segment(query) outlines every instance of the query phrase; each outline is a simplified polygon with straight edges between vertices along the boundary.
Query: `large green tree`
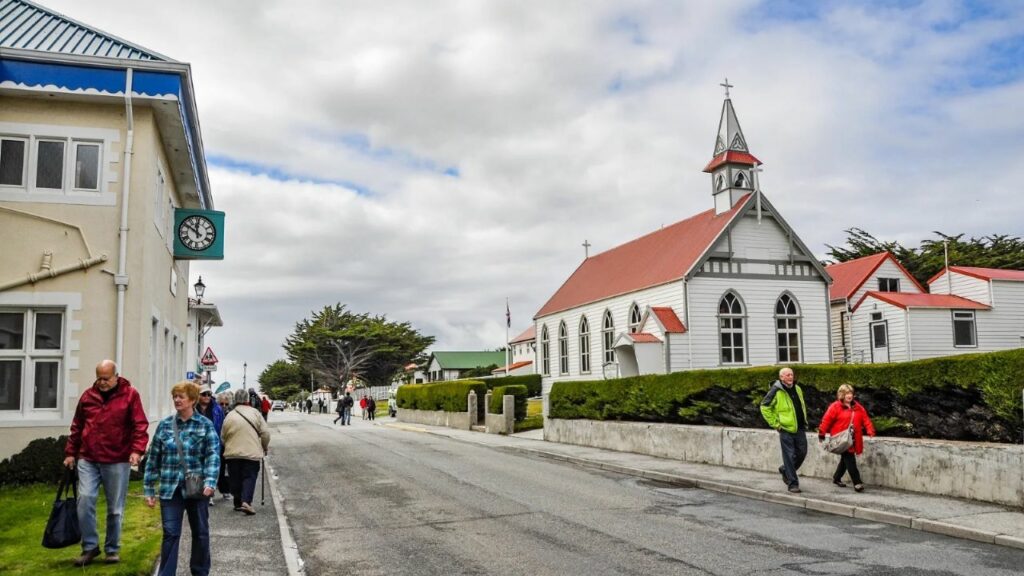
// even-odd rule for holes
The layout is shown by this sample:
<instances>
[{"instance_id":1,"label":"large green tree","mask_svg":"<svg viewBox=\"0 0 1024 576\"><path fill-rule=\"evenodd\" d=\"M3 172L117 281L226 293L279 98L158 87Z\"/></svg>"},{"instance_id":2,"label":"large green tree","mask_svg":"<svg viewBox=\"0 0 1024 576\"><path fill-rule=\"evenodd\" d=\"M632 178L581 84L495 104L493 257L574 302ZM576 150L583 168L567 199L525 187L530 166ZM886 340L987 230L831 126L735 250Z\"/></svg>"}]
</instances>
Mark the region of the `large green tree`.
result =
<instances>
[{"instance_id":1,"label":"large green tree","mask_svg":"<svg viewBox=\"0 0 1024 576\"><path fill-rule=\"evenodd\" d=\"M860 228L846 229L847 237L845 245L839 246L826 245L829 249L827 253L831 263L843 262L884 251L890 252L922 285L944 267L944 247L948 244L949 263L954 266L971 266L1002 269L1024 269L1024 241L1018 237L998 234L976 238L965 239L963 234L949 235L934 231L936 238L924 239L918 248L908 248L895 241L882 241Z\"/></svg>"},{"instance_id":2,"label":"large green tree","mask_svg":"<svg viewBox=\"0 0 1024 576\"><path fill-rule=\"evenodd\" d=\"M260 389L271 398L278 399L287 399L296 396L308 388L310 377L309 371L296 364L283 360L278 360L265 368L258 378Z\"/></svg>"},{"instance_id":3,"label":"large green tree","mask_svg":"<svg viewBox=\"0 0 1024 576\"><path fill-rule=\"evenodd\" d=\"M318 382L338 390L355 375L370 385L387 385L409 362L424 362L424 352L434 341L434 337L422 335L407 322L393 322L382 316L351 312L340 303L313 313L312 317L298 322L293 333L287 338L284 347L291 362L316 375Z\"/></svg>"}]
</instances>

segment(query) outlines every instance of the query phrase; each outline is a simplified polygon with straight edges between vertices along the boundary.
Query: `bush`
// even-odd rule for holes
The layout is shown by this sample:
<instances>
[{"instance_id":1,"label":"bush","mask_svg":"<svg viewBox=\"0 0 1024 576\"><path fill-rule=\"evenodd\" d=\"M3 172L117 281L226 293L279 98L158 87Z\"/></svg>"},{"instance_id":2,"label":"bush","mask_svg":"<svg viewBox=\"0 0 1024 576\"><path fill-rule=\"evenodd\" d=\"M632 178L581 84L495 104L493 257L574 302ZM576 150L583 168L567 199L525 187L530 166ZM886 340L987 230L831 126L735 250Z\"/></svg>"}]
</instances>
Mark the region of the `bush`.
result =
<instances>
[{"instance_id":1,"label":"bush","mask_svg":"<svg viewBox=\"0 0 1024 576\"><path fill-rule=\"evenodd\" d=\"M525 419L527 414L527 387L524 385L510 385L508 386L498 386L492 389L491 394L492 394L489 408L489 412L493 414L501 414L503 410L503 395L514 395L514 417L515 421L519 422Z\"/></svg>"},{"instance_id":2,"label":"bush","mask_svg":"<svg viewBox=\"0 0 1024 576\"><path fill-rule=\"evenodd\" d=\"M471 389L476 392L478 400L478 414L482 414L484 399L487 388L483 382L475 380L461 380L422 384L410 384L399 387L396 396L396 401L399 408L433 411L458 412L464 412L468 410L467 398Z\"/></svg>"},{"instance_id":3,"label":"bush","mask_svg":"<svg viewBox=\"0 0 1024 576\"><path fill-rule=\"evenodd\" d=\"M63 471L64 450L68 436L64 435L57 438L52 437L33 440L19 453L0 462L0 485L10 486L37 483L56 483L60 481Z\"/></svg>"},{"instance_id":4,"label":"bush","mask_svg":"<svg viewBox=\"0 0 1024 576\"><path fill-rule=\"evenodd\" d=\"M890 433L938 438L1018 442L1022 430L1021 389L1024 384L1024 349L998 352L962 355L892 364L796 365L797 380L804 389L809 419L816 424L841 383L852 383L869 412ZM742 369L703 370L598 381L559 382L554 385L549 398L550 417L568 419L616 420L756 426L760 419L757 404L777 375L778 366Z\"/></svg>"},{"instance_id":5,"label":"bush","mask_svg":"<svg viewBox=\"0 0 1024 576\"><path fill-rule=\"evenodd\" d=\"M524 385L527 389L527 397L533 398L541 396L542 392L542 377L538 374L530 374L526 375L503 377L497 377L486 380L489 390L499 386Z\"/></svg>"}]
</instances>

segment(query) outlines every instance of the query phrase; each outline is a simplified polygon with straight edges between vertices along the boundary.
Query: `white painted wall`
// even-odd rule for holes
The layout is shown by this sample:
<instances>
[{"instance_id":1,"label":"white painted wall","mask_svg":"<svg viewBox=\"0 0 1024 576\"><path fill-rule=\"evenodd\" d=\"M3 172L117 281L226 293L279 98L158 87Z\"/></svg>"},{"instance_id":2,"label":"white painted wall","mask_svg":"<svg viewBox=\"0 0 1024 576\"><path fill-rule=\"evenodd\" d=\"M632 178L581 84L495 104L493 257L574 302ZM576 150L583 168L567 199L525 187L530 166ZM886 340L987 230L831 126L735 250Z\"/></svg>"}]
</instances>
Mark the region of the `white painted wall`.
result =
<instances>
[{"instance_id":1,"label":"white painted wall","mask_svg":"<svg viewBox=\"0 0 1024 576\"><path fill-rule=\"evenodd\" d=\"M878 291L879 287L878 282L878 278L897 278L900 280L899 291L907 293L921 293L913 279L903 272L901 268L895 264L892 260L886 259L868 278L856 292L852 296L849 301L851 306L855 306L863 296L865 292L872 291Z\"/></svg>"},{"instance_id":2,"label":"white painted wall","mask_svg":"<svg viewBox=\"0 0 1024 576\"><path fill-rule=\"evenodd\" d=\"M869 297L851 316L851 363L872 363L872 355L869 328L872 313L877 312L882 313L882 319L888 322L889 362L899 362L908 360L907 337L907 315L904 309Z\"/></svg>"},{"instance_id":3,"label":"white painted wall","mask_svg":"<svg viewBox=\"0 0 1024 576\"><path fill-rule=\"evenodd\" d=\"M988 305L992 305L992 296L989 282L975 277L953 272L951 277L952 289L952 294ZM942 274L929 284L929 292L935 294L949 294L949 283L946 277L947 272Z\"/></svg>"},{"instance_id":4,"label":"white painted wall","mask_svg":"<svg viewBox=\"0 0 1024 576\"><path fill-rule=\"evenodd\" d=\"M989 312L984 313L984 320L979 322L979 345L991 350L1000 350L1021 347L1024 336L1024 282L993 280L991 286L993 297L993 309ZM983 313L979 312L978 317L982 317Z\"/></svg>"}]
</instances>

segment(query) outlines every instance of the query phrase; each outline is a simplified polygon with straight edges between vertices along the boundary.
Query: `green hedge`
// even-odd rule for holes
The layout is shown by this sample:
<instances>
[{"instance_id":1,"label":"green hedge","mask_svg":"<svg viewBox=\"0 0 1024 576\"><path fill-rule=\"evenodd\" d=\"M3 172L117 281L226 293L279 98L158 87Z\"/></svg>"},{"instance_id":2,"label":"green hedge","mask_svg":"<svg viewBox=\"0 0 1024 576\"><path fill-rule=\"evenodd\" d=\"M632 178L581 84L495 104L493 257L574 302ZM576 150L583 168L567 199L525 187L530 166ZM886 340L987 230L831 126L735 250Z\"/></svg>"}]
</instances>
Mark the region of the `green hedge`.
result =
<instances>
[{"instance_id":1,"label":"green hedge","mask_svg":"<svg viewBox=\"0 0 1024 576\"><path fill-rule=\"evenodd\" d=\"M531 398L541 396L542 392L542 377L538 374L503 377L498 377L488 380L488 386L492 389L497 386L524 385L527 390L527 397Z\"/></svg>"},{"instance_id":2,"label":"green hedge","mask_svg":"<svg viewBox=\"0 0 1024 576\"><path fill-rule=\"evenodd\" d=\"M514 395L514 417L515 421L519 422L525 419L527 414L527 398L528 391L526 385L511 385L507 386L497 386L491 390L491 399L489 408L489 412L493 414L501 414L503 410L503 395Z\"/></svg>"},{"instance_id":3,"label":"green hedge","mask_svg":"<svg viewBox=\"0 0 1024 576\"><path fill-rule=\"evenodd\" d=\"M475 389L478 400L478 414L482 414L484 398L488 387L482 381L474 380L460 380L421 384L407 384L399 387L396 396L397 404L399 408L434 411L459 412L466 412L468 408L467 399L470 391Z\"/></svg>"},{"instance_id":4,"label":"green hedge","mask_svg":"<svg viewBox=\"0 0 1024 576\"><path fill-rule=\"evenodd\" d=\"M65 458L64 451L68 437L64 435L57 438L43 438L33 440L20 452L0 462L0 485L20 485L36 483L58 483L63 475L62 462Z\"/></svg>"},{"instance_id":5,"label":"green hedge","mask_svg":"<svg viewBox=\"0 0 1024 576\"><path fill-rule=\"evenodd\" d=\"M999 352L971 354L891 364L799 365L794 367L798 381L814 402L808 401L809 418L815 423L841 383L852 383L860 397L875 395L878 405L891 407L893 413L878 413L866 404L873 417L891 418L899 423L893 430L939 428L940 424L927 419L942 416L942 409L921 415L932 404L952 398L984 410L1001 426L992 435L1020 440L1022 403L1021 390L1024 385L1024 349ZM749 415L777 376L778 367L690 371L661 375L651 375L610 380L561 382L554 385L549 398L550 417L566 419L619 420L684 423L701 421L702 417L717 411L722 401L740 400Z\"/></svg>"}]
</instances>

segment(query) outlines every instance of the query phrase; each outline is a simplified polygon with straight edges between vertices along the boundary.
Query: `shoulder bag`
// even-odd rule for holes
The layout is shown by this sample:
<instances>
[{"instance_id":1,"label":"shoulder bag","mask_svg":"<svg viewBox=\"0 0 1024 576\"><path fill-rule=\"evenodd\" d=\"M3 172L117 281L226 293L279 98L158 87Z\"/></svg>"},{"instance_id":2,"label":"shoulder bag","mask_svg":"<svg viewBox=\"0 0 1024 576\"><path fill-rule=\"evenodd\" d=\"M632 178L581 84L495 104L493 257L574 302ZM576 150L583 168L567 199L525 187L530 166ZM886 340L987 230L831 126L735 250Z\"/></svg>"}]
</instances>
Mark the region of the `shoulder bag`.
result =
<instances>
[{"instance_id":1,"label":"shoulder bag","mask_svg":"<svg viewBox=\"0 0 1024 576\"><path fill-rule=\"evenodd\" d=\"M237 414L250 425L257 435L257 440L262 444L262 442L259 431L253 423L240 412Z\"/></svg>"},{"instance_id":2,"label":"shoulder bag","mask_svg":"<svg viewBox=\"0 0 1024 576\"><path fill-rule=\"evenodd\" d=\"M75 472L69 470L65 470L54 501L52 505L50 515L46 525L41 545L46 548L57 549L73 545L81 540L81 534L77 512L77 478Z\"/></svg>"},{"instance_id":3,"label":"shoulder bag","mask_svg":"<svg viewBox=\"0 0 1024 576\"><path fill-rule=\"evenodd\" d=\"M179 459L184 475L184 481L182 491L183 497L187 499L199 499L204 497L204 476L200 473L188 470L184 456L183 445L181 440L177 423L177 415L172 416L173 430L178 452Z\"/></svg>"},{"instance_id":4,"label":"shoulder bag","mask_svg":"<svg viewBox=\"0 0 1024 576\"><path fill-rule=\"evenodd\" d=\"M825 448L829 452L836 454L841 454L847 452L850 448L854 446L855 440L854 426L855 406L851 405L851 416L850 423L847 429L836 435L830 437L826 442Z\"/></svg>"}]
</instances>

